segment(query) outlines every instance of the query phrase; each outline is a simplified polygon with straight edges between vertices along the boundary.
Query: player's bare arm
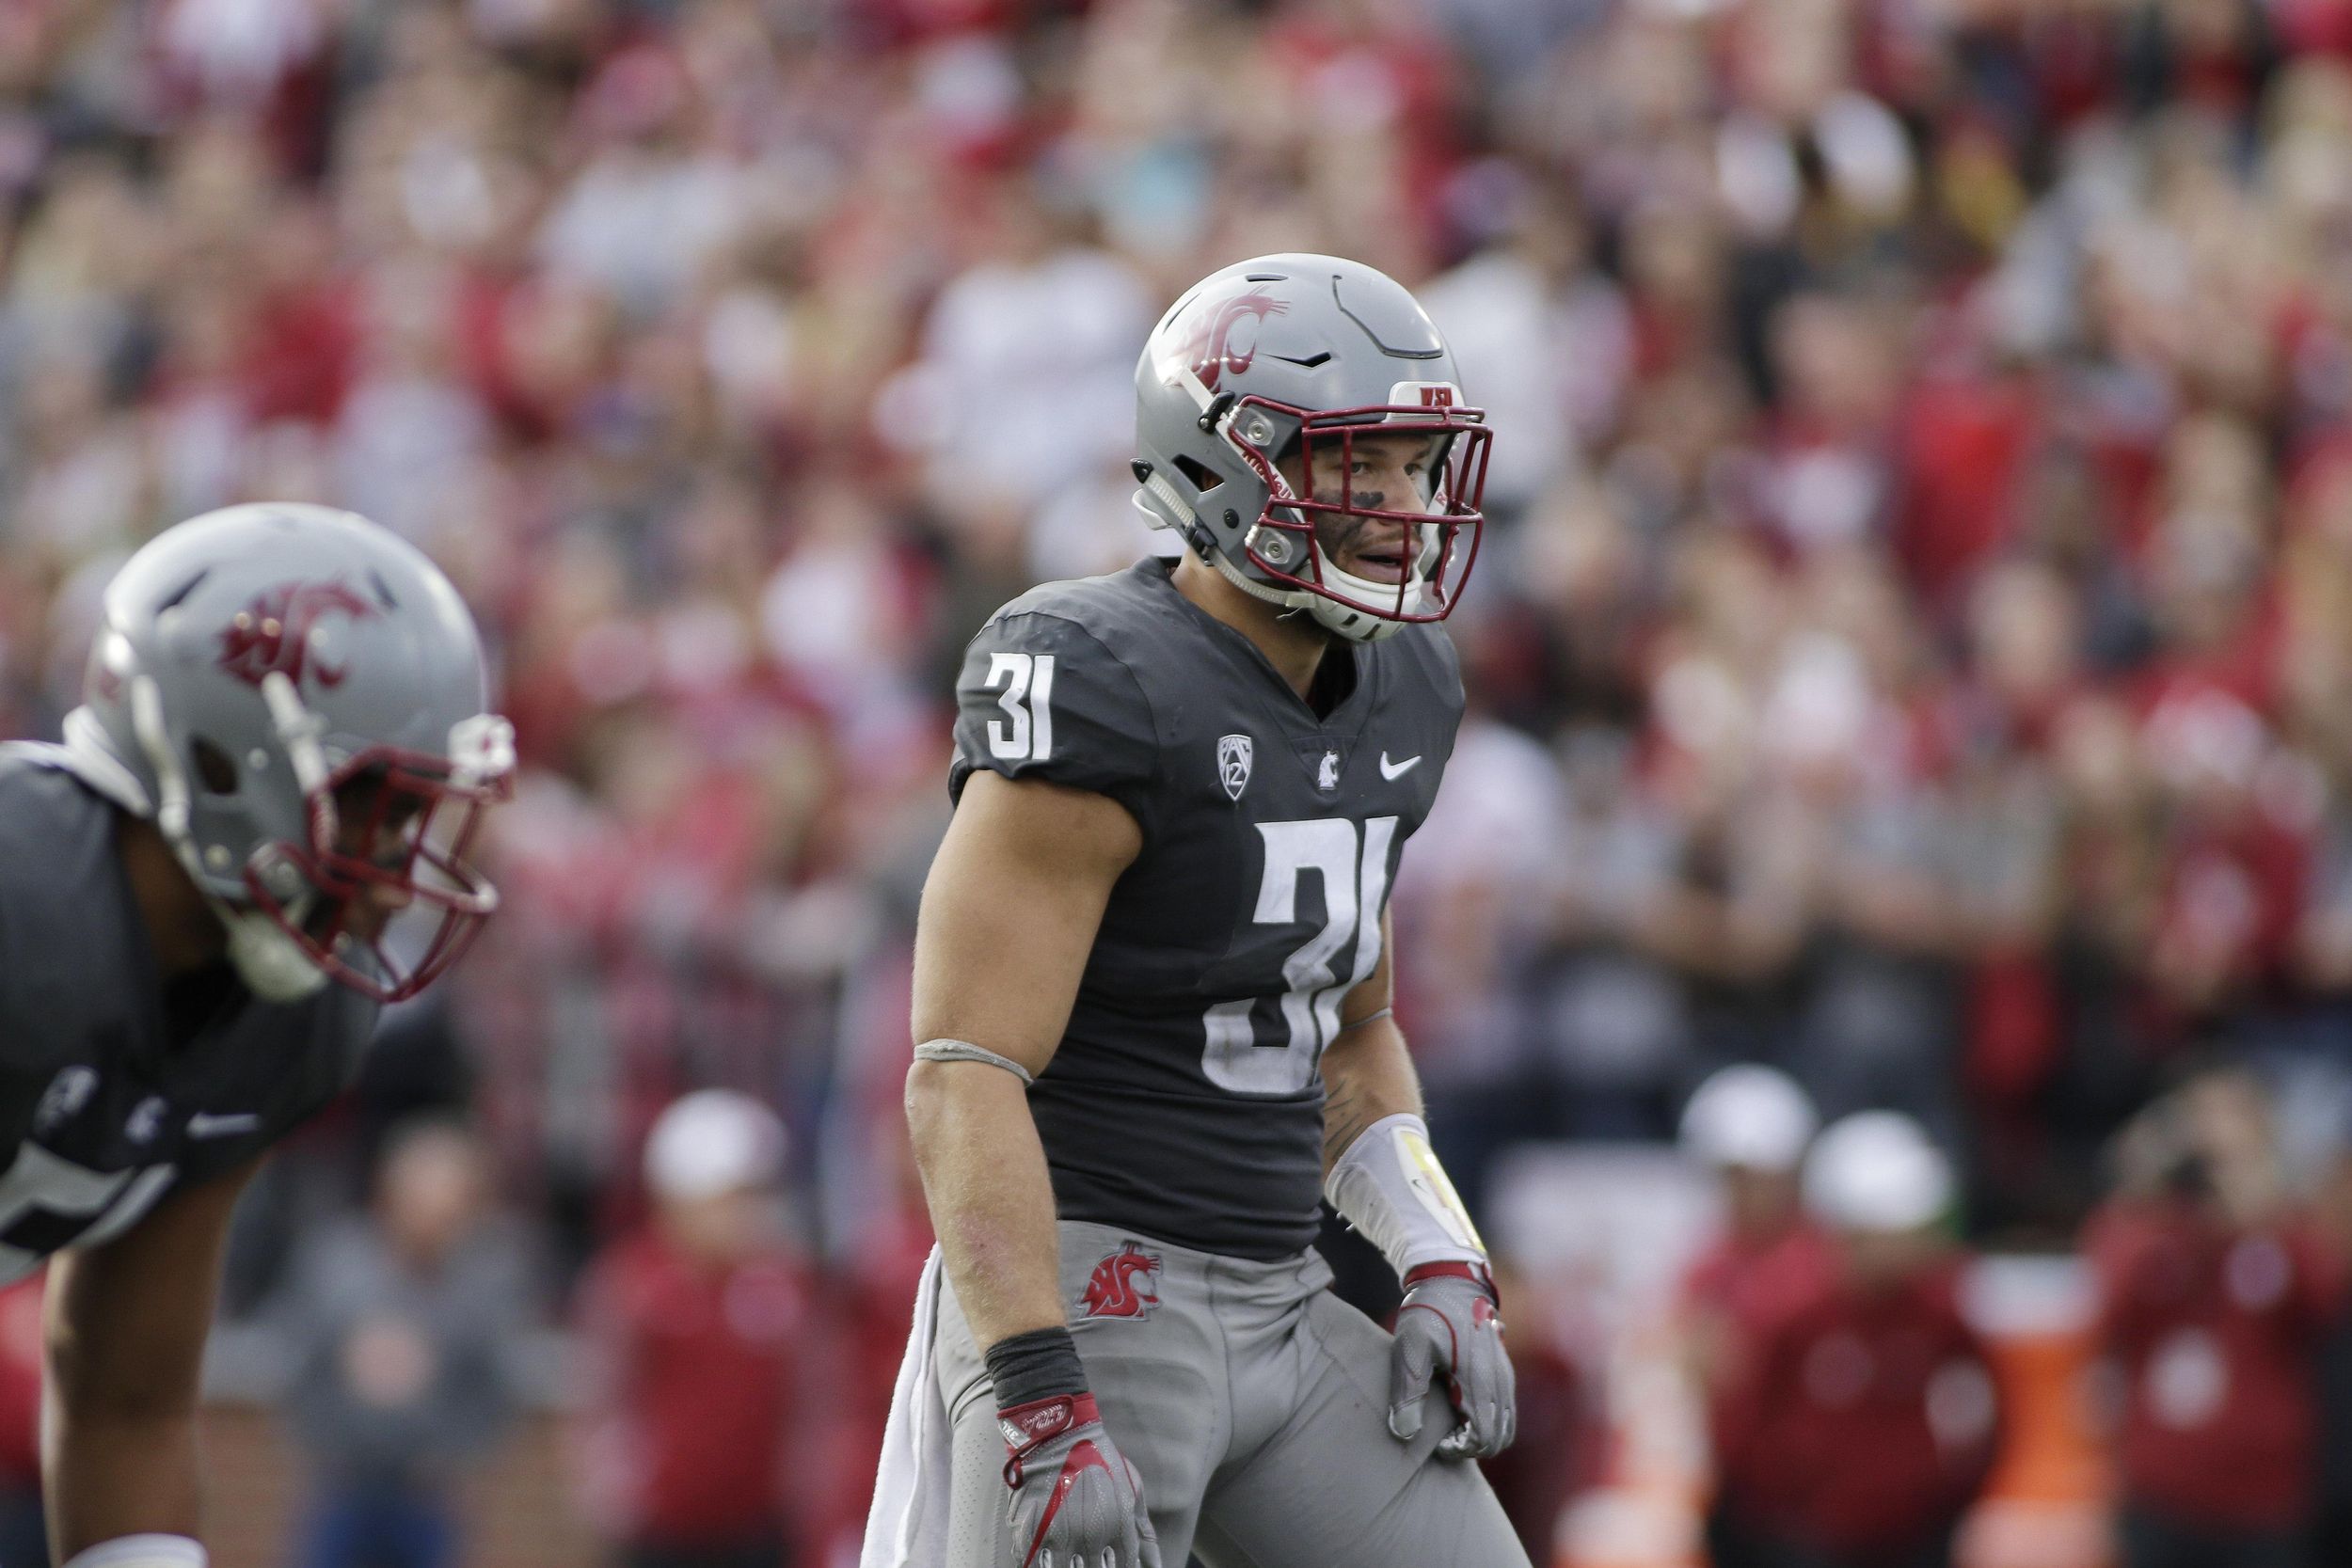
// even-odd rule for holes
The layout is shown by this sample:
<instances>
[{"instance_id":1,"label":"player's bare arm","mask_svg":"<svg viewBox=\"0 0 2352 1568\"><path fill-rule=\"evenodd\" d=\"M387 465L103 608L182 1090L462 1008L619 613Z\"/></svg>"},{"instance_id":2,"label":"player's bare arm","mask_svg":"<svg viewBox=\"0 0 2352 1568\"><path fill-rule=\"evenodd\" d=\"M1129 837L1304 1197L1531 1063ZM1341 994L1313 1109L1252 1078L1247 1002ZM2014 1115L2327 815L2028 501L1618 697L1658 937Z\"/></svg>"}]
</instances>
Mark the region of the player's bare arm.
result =
<instances>
[{"instance_id":1,"label":"player's bare arm","mask_svg":"<svg viewBox=\"0 0 2352 1568\"><path fill-rule=\"evenodd\" d=\"M1406 1043L1393 1017L1391 964L1391 927L1384 913L1381 956L1374 974L1349 992L1341 1008L1341 1029L1319 1064L1326 1087L1324 1161L1326 1175L1366 1129L1392 1115L1422 1115L1422 1101Z\"/></svg>"},{"instance_id":2,"label":"player's bare arm","mask_svg":"<svg viewBox=\"0 0 2352 1568\"><path fill-rule=\"evenodd\" d=\"M967 1041L1038 1073L1057 1047L1110 888L1141 848L1141 833L1127 811L1104 796L983 772L971 778L928 879L921 905L914 960L913 1024L915 1039ZM1057 1294L1054 1211L1044 1158L1018 1076L983 1061L917 1060L909 1075L905 1100L914 1146L950 1280L981 1344L1066 1322Z\"/></svg>"},{"instance_id":3,"label":"player's bare arm","mask_svg":"<svg viewBox=\"0 0 2352 1568\"><path fill-rule=\"evenodd\" d=\"M200 1532L196 1418L201 1363L231 1211L258 1162L173 1196L123 1235L99 1247L59 1254L53 1263L45 1298L44 1487L53 1552L61 1562L98 1544L152 1535L192 1543ZM181 1560L158 1555L159 1565Z\"/></svg>"},{"instance_id":4,"label":"player's bare arm","mask_svg":"<svg viewBox=\"0 0 2352 1568\"><path fill-rule=\"evenodd\" d=\"M1025 1563L1064 1557L1133 1568L1161 1568L1137 1474L1119 1455L1089 1394L1060 1301L1055 1205L1042 1146L1026 1102L1025 1085L1049 1063L1062 1036L1113 884L1142 850L1142 832L1125 808L1100 794L982 772L969 780L924 889L914 959L913 1023L919 1049L905 1091L911 1134L943 1260L977 1343L985 1349L1007 1443L1011 1533Z\"/></svg>"}]
</instances>

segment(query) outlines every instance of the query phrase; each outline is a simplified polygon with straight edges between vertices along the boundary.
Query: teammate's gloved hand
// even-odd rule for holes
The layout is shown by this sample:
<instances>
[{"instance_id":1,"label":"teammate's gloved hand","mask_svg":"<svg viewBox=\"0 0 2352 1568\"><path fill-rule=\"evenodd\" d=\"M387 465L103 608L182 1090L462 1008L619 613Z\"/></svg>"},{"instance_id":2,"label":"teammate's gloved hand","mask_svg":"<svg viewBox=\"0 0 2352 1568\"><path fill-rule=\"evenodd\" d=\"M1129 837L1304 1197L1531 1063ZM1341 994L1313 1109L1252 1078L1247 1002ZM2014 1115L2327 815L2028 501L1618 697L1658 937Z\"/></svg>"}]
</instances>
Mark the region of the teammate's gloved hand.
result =
<instances>
[{"instance_id":1,"label":"teammate's gloved hand","mask_svg":"<svg viewBox=\"0 0 2352 1568\"><path fill-rule=\"evenodd\" d=\"M1012 1494L1009 1503L1015 1568L1162 1568L1160 1555L1135 1467L1119 1453L1101 1419L1092 1395L1084 1393L1040 1400L998 1410L998 1422L1010 1452L1003 1476Z\"/></svg>"},{"instance_id":2,"label":"teammate's gloved hand","mask_svg":"<svg viewBox=\"0 0 2352 1568\"><path fill-rule=\"evenodd\" d=\"M1441 1458L1457 1459L1499 1453L1510 1445L1516 1433L1515 1375L1504 1349L1497 1296L1490 1275L1482 1265L1443 1261L1416 1267L1405 1275L1406 1295L1396 1317L1392 1349L1390 1430L1398 1439L1411 1440L1422 1426L1422 1402L1436 1371L1446 1376L1460 1424L1438 1444Z\"/></svg>"}]
</instances>

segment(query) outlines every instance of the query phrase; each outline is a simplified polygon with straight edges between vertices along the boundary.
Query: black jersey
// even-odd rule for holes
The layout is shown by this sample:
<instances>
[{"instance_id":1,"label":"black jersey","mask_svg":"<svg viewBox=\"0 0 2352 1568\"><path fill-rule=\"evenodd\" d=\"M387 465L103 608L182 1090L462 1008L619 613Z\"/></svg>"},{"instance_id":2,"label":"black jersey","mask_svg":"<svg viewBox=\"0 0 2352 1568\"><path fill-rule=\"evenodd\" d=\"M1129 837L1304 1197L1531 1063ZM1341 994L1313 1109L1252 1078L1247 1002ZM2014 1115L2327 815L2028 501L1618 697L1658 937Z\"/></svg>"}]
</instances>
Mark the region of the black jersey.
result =
<instances>
[{"instance_id":1,"label":"black jersey","mask_svg":"<svg viewBox=\"0 0 2352 1568\"><path fill-rule=\"evenodd\" d=\"M24 1275L50 1253L119 1235L169 1193L245 1163L331 1099L346 1083L373 1027L376 1006L340 985L291 1005L261 1003L223 971L196 976L185 990L166 992L115 844L116 809L69 772L57 749L19 743L0 745L0 1281Z\"/></svg>"},{"instance_id":2,"label":"black jersey","mask_svg":"<svg viewBox=\"0 0 2352 1568\"><path fill-rule=\"evenodd\" d=\"M1455 654L1441 629L1415 625L1376 644L1337 645L1328 657L1354 660L1354 688L1320 719L1247 638L1182 597L1162 560L1108 577L1041 586L1003 608L971 643L960 680L954 794L977 768L1099 792L1122 803L1141 828L1144 847L1112 890L1059 1050L1029 1092L1061 1217L1113 1225L1200 1250L1268 1260L1303 1250L1314 1235L1322 1178L1322 1052L1336 1033L1342 998L1377 964L1382 913L1404 843L1426 816L1453 746L1463 703Z\"/></svg>"}]
</instances>

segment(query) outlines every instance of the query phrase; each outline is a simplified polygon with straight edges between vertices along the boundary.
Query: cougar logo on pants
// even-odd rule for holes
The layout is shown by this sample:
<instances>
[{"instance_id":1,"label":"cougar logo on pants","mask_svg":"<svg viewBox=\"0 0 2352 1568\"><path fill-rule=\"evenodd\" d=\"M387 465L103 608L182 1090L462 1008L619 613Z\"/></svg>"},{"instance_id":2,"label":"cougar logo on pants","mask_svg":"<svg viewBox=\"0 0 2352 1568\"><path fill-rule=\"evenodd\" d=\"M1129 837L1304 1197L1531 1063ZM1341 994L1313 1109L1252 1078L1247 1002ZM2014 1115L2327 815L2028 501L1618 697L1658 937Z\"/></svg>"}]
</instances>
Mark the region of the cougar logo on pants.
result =
<instances>
[{"instance_id":1,"label":"cougar logo on pants","mask_svg":"<svg viewBox=\"0 0 2352 1568\"><path fill-rule=\"evenodd\" d=\"M1155 1281L1161 1268L1160 1255L1144 1252L1138 1244L1128 1241L1118 1251L1104 1258L1092 1271L1083 1295L1084 1318L1147 1318L1159 1302Z\"/></svg>"}]
</instances>

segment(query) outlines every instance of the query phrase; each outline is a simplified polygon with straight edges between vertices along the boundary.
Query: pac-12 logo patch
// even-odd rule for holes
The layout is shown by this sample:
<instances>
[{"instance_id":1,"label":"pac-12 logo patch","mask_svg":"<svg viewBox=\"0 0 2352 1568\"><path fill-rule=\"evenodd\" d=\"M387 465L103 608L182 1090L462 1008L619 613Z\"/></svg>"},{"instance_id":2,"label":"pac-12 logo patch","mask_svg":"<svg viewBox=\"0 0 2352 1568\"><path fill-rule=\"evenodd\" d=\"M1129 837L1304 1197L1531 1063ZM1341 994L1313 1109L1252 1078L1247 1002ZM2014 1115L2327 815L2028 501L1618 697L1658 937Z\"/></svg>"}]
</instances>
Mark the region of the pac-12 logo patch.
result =
<instances>
[{"instance_id":1,"label":"pac-12 logo patch","mask_svg":"<svg viewBox=\"0 0 2352 1568\"><path fill-rule=\"evenodd\" d=\"M1217 762L1219 780L1230 799L1238 801L1248 784L1253 767L1254 742L1250 736L1244 734L1230 734L1220 737L1217 743Z\"/></svg>"},{"instance_id":2,"label":"pac-12 logo patch","mask_svg":"<svg viewBox=\"0 0 2352 1568\"><path fill-rule=\"evenodd\" d=\"M1101 1260L1092 1271L1082 1297L1083 1318L1146 1319L1159 1303L1156 1281L1161 1269L1161 1256L1146 1252L1132 1240Z\"/></svg>"},{"instance_id":3,"label":"pac-12 logo patch","mask_svg":"<svg viewBox=\"0 0 2352 1568\"><path fill-rule=\"evenodd\" d=\"M1316 786L1319 791L1329 792L1336 790L1339 784L1340 759L1337 751L1327 751L1320 761L1316 778Z\"/></svg>"}]
</instances>

